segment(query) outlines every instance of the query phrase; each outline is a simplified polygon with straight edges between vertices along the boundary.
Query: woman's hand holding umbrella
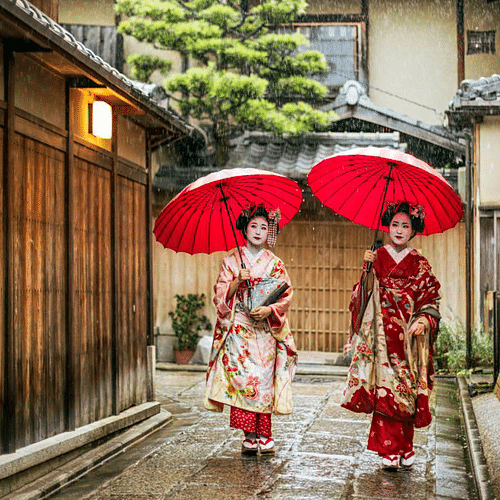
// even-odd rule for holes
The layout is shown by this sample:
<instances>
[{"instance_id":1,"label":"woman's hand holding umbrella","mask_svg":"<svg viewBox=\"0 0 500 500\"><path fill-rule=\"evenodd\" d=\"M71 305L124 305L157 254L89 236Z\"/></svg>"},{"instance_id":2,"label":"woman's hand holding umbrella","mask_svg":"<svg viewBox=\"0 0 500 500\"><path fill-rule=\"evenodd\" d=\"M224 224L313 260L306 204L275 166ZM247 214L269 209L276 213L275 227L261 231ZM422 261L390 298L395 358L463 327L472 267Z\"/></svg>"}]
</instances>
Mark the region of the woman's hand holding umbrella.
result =
<instances>
[{"instance_id":1,"label":"woman's hand holding umbrella","mask_svg":"<svg viewBox=\"0 0 500 500\"><path fill-rule=\"evenodd\" d=\"M375 262L376 258L376 253L370 249L369 249L365 251L364 258L363 260L365 264L372 263L372 264Z\"/></svg>"},{"instance_id":2,"label":"woman's hand holding umbrella","mask_svg":"<svg viewBox=\"0 0 500 500\"><path fill-rule=\"evenodd\" d=\"M250 272L247 268L242 268L239 273L237 277L234 279L229 288L228 297L232 297L241 283L246 281L248 282L250 278Z\"/></svg>"}]
</instances>

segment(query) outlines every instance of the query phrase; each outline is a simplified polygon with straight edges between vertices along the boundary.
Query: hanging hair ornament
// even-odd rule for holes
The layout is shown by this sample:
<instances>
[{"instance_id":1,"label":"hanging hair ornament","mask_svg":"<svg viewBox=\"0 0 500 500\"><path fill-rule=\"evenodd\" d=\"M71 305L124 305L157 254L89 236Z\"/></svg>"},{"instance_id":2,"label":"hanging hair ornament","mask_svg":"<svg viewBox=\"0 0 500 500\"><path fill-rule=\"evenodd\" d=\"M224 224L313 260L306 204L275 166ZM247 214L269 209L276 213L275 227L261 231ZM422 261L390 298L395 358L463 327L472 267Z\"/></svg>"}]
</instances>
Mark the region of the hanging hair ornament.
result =
<instances>
[{"instance_id":1,"label":"hanging hair ornament","mask_svg":"<svg viewBox=\"0 0 500 500\"><path fill-rule=\"evenodd\" d=\"M269 224L267 243L269 247L274 247L276 244L277 235L279 231L279 222L281 218L281 213L278 207L277 209L269 212L269 219L268 226Z\"/></svg>"}]
</instances>

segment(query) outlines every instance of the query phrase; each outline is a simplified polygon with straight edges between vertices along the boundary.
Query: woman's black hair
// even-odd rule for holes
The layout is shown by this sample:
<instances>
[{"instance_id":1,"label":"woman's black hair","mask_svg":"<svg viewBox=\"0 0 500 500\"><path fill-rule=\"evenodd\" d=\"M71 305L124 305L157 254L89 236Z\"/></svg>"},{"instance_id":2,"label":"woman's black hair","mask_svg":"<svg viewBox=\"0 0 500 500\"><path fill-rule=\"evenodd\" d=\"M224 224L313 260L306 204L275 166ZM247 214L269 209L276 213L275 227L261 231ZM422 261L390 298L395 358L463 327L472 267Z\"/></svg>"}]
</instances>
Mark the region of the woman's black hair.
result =
<instances>
[{"instance_id":1,"label":"woman's black hair","mask_svg":"<svg viewBox=\"0 0 500 500\"><path fill-rule=\"evenodd\" d=\"M404 213L408 215L410 219L412 228L416 233L422 233L425 227L423 207L411 207L408 201L403 201L398 204L390 203L382 216L381 221L382 226L390 226L392 220L397 213Z\"/></svg>"},{"instance_id":2,"label":"woman's black hair","mask_svg":"<svg viewBox=\"0 0 500 500\"><path fill-rule=\"evenodd\" d=\"M262 205L257 205L259 206L254 206L242 211L238 217L236 221L236 228L242 232L246 240L247 237L247 229L248 225L253 218L258 217L263 217L269 224L269 215L267 209Z\"/></svg>"}]
</instances>

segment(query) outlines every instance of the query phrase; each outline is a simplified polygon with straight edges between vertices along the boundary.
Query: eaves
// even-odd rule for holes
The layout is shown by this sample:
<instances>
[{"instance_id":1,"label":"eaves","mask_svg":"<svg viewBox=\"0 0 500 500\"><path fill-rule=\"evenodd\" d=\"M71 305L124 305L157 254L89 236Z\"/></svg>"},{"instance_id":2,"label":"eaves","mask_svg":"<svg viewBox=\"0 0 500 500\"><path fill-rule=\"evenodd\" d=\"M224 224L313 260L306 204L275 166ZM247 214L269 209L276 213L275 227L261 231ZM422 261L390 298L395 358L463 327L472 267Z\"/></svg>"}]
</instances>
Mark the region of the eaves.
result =
<instances>
[{"instance_id":1,"label":"eaves","mask_svg":"<svg viewBox=\"0 0 500 500\"><path fill-rule=\"evenodd\" d=\"M57 61L62 61L67 72L61 71L68 78L80 76L84 76L108 88L129 104L138 108L147 114L147 120L143 121L149 129L165 128L171 134L175 136L190 134L193 129L189 124L168 110L159 106L130 80L81 43L70 33L38 9L25 0L1 0L0 5L0 23L1 35L5 43L6 36L17 41L29 41L38 45L46 52L38 57L44 57L46 63L52 57L54 66L57 70Z\"/></svg>"}]
</instances>

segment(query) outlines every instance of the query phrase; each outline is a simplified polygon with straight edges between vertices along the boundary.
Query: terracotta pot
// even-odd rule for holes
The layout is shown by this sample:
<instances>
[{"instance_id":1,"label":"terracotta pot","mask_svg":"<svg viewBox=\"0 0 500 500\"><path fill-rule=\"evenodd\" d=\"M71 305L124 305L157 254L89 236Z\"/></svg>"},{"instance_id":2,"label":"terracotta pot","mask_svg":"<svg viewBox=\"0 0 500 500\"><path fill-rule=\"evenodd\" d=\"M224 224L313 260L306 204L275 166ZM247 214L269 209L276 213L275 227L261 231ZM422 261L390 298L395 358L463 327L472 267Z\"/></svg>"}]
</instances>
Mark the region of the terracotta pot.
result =
<instances>
[{"instance_id":1,"label":"terracotta pot","mask_svg":"<svg viewBox=\"0 0 500 500\"><path fill-rule=\"evenodd\" d=\"M189 364L190 361L194 353L194 350L188 349L184 350L174 350L175 360L177 364Z\"/></svg>"}]
</instances>

